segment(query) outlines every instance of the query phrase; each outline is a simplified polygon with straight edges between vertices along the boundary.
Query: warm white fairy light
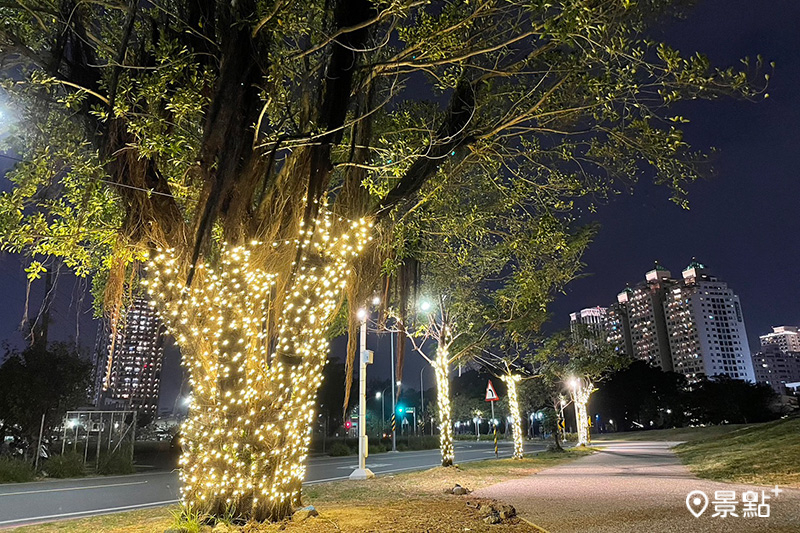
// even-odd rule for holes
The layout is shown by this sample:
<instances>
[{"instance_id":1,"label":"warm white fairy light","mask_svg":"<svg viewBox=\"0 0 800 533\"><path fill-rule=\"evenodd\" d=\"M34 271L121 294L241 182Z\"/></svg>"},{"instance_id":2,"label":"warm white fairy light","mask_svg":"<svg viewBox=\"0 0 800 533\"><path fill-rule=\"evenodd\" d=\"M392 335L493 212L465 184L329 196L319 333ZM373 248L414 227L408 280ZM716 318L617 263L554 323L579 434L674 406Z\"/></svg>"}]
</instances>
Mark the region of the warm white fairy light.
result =
<instances>
[{"instance_id":1,"label":"warm white fairy light","mask_svg":"<svg viewBox=\"0 0 800 533\"><path fill-rule=\"evenodd\" d=\"M210 514L228 513L258 520L285 517L300 501L300 491L314 418L314 402L329 349L325 334L348 275L348 265L369 239L370 223L363 219L352 223L347 231L337 236L331 235L332 217L326 213L315 221L315 231L301 232L300 239L267 245L257 242L239 246L223 245L217 267L199 264L191 290L178 281L179 260L171 250L161 251L148 263L148 290L162 319L178 341L194 392L190 415L181 428L183 452L180 462L183 504ZM274 255L284 246L300 246L301 253L284 300L274 301L273 292L287 281L258 267L255 260L268 248ZM271 315L280 309L275 333L268 331Z\"/></svg>"},{"instance_id":2,"label":"warm white fairy light","mask_svg":"<svg viewBox=\"0 0 800 533\"><path fill-rule=\"evenodd\" d=\"M440 443L440 448L442 459L442 466L451 466L454 461L454 456L453 433L450 396L449 369L449 351L444 347L437 348L437 354L436 358L433 362L437 384L437 399L439 419Z\"/></svg>"},{"instance_id":3,"label":"warm white fairy light","mask_svg":"<svg viewBox=\"0 0 800 533\"><path fill-rule=\"evenodd\" d=\"M578 445L589 445L589 429L588 402L591 395L595 390L592 382L585 382L586 380L574 378L575 382L570 386L570 392L575 406L578 432Z\"/></svg>"},{"instance_id":4,"label":"warm white fairy light","mask_svg":"<svg viewBox=\"0 0 800 533\"><path fill-rule=\"evenodd\" d=\"M503 375L502 378L507 385L509 404L512 422L514 447L513 456L514 459L522 459L524 454L523 445L523 439L519 406L517 392L517 382L522 378L518 375Z\"/></svg>"}]
</instances>

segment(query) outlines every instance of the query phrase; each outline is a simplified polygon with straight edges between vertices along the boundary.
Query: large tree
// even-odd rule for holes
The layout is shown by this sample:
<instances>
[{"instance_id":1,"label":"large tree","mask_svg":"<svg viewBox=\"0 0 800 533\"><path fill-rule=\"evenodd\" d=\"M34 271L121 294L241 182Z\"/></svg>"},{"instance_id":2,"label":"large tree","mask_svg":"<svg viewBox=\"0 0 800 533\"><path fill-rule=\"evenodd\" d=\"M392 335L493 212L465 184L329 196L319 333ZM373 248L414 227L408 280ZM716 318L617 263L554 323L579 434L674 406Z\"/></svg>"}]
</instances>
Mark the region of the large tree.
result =
<instances>
[{"instance_id":1,"label":"large tree","mask_svg":"<svg viewBox=\"0 0 800 533\"><path fill-rule=\"evenodd\" d=\"M0 227L4 249L29 253L32 278L48 267L42 257L57 256L81 276L94 276L96 300L115 323L123 297L135 289L145 261L152 261L149 288L178 341L194 390L194 403L184 431L183 499L204 512L257 519L281 519L299 502L315 391L327 350L325 333L344 290L353 310L368 297L381 275L398 282L400 300L408 294L410 267L403 237L410 216L442 194L487 187L536 215L568 213L648 175L670 186L682 202L681 182L695 178L704 158L687 147L670 107L675 101L734 93L748 97L757 94L744 72L713 69L701 54L685 55L646 38L646 26L673 8L671 0L397 1L344 0L138 1L20 0L0 3L0 59L3 91L19 120L5 141L23 160L9 175L15 186L0 197ZM347 320L351 332L359 324L354 313ZM481 217L480 200L471 207Z\"/></svg>"},{"instance_id":2,"label":"large tree","mask_svg":"<svg viewBox=\"0 0 800 533\"><path fill-rule=\"evenodd\" d=\"M8 348L5 362L0 368L0 417L6 426L0 433L0 437L7 427L17 426L23 435L34 442L39 432L42 416L45 416L45 427L47 431L63 422L66 411L86 404L91 383L92 364L85 357L81 357L76 347L62 343L55 343L48 346L37 343L20 352Z\"/></svg>"}]
</instances>

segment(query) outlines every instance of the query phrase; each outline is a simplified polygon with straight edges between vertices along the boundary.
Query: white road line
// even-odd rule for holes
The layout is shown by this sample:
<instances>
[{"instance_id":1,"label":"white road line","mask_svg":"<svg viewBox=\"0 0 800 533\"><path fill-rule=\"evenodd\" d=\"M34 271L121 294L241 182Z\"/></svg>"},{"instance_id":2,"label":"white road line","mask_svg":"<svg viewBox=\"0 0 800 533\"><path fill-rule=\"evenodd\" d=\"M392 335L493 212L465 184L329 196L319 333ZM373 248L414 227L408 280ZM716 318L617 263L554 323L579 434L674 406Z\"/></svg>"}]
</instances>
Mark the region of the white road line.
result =
<instances>
[{"instance_id":1,"label":"white road line","mask_svg":"<svg viewBox=\"0 0 800 533\"><path fill-rule=\"evenodd\" d=\"M440 464L407 467L394 469L384 470L374 473L377 475L412 470L422 470L436 467L441 465ZM302 484L308 485L349 479L349 476L341 476L337 477L306 481ZM485 458L475 458L455 462L459 464L480 461L485 461ZM512 456L507 453L500 452L500 458L505 458ZM367 467L377 468L377 466L367 464Z\"/></svg>"},{"instance_id":2,"label":"white road line","mask_svg":"<svg viewBox=\"0 0 800 533\"><path fill-rule=\"evenodd\" d=\"M118 507L58 514L54 515L49 515L19 519L0 521L0 526L7 524L21 524L41 520L48 520L72 517L76 517L80 515L91 516L131 510L142 509L167 505L178 503L179 500L169 500L165 501Z\"/></svg>"},{"instance_id":3,"label":"white road line","mask_svg":"<svg viewBox=\"0 0 800 533\"><path fill-rule=\"evenodd\" d=\"M85 490L101 488L147 484L149 481L141 481L139 482L134 482L110 484L81 487L68 487L52 489L48 489L28 491L22 491L6 493L0 493L0 497L8 496L21 495L40 493L57 492L64 491Z\"/></svg>"}]
</instances>

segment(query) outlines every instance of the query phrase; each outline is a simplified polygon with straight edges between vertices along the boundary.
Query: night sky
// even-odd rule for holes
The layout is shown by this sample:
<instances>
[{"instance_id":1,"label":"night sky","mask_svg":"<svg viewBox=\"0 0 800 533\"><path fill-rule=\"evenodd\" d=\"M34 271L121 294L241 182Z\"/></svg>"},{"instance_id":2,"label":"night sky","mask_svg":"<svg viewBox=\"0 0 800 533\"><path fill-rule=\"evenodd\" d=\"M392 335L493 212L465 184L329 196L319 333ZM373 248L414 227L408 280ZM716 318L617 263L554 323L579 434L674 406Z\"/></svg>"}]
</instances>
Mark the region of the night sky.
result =
<instances>
[{"instance_id":1,"label":"night sky","mask_svg":"<svg viewBox=\"0 0 800 533\"><path fill-rule=\"evenodd\" d=\"M758 336L769 331L772 325L800 325L800 178L797 160L800 147L800 3L795 0L715 0L700 2L683 22L671 23L653 31L651 35L688 54L698 50L708 55L715 66L737 65L740 58L760 54L777 65L770 81L769 98L756 103L733 100L690 103L679 111L692 121L684 126L687 141L696 149L717 148L716 177L689 185L690 210L684 210L669 201L669 191L644 183L636 187L634 195L617 197L599 211L594 219L602 224L600 233L585 256L587 277L574 281L552 306L551 330L567 327L569 313L585 307L609 305L626 285L638 283L656 259L677 277L694 255L741 297L751 348L758 345ZM22 316L25 296L24 274L18 257L0 256L0 282L0 340L22 341L16 330ZM76 318L80 316L79 342L88 348L94 343L96 327L86 310L88 296L82 310L75 306L74 277L62 276L54 312L53 339L76 338ZM181 379L176 352L172 349L164 368L162 406L172 406ZM370 379L389 380L388 342L370 338L369 343L376 352L375 363L370 369ZM418 389L422 359L412 355L407 358L405 383ZM43 290L34 285L31 310L38 308ZM432 370L424 370L425 388L433 386ZM334 353L343 353L344 342L333 343ZM0 160L0 172L12 162Z\"/></svg>"}]
</instances>

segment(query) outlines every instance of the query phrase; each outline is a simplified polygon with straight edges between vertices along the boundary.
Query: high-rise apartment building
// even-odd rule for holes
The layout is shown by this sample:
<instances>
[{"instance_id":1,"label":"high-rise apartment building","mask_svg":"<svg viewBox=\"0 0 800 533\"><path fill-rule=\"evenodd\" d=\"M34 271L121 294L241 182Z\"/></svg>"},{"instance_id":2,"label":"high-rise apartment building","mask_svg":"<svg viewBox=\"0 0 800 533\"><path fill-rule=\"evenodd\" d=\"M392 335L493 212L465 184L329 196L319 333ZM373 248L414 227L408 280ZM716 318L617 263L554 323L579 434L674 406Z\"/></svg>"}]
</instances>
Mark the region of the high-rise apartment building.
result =
<instances>
[{"instance_id":1,"label":"high-rise apartment building","mask_svg":"<svg viewBox=\"0 0 800 533\"><path fill-rule=\"evenodd\" d=\"M125 408L156 416L158 407L161 372L164 348L164 328L158 319L155 311L146 298L136 298L121 320L121 325L113 336L109 328L105 329L103 347L99 352L97 360L96 401L98 406Z\"/></svg>"},{"instance_id":2,"label":"high-rise apartment building","mask_svg":"<svg viewBox=\"0 0 800 533\"><path fill-rule=\"evenodd\" d=\"M570 324L571 330L575 329L576 325L581 324L585 326L594 333L599 334L605 331L607 309L603 307L599 307L587 308L570 314Z\"/></svg>"},{"instance_id":3,"label":"high-rise apartment building","mask_svg":"<svg viewBox=\"0 0 800 533\"><path fill-rule=\"evenodd\" d=\"M777 394L787 394L786 384L800 382L800 351L790 351L782 350L777 343L763 344L760 351L753 355L754 368L756 381L770 385Z\"/></svg>"},{"instance_id":4,"label":"high-rise apartment building","mask_svg":"<svg viewBox=\"0 0 800 533\"><path fill-rule=\"evenodd\" d=\"M682 273L682 280L676 282L670 287L664 304L666 321L674 370L687 376L690 381L722 374L738 379L754 382L755 376L739 297L723 282L710 274L705 266L694 260Z\"/></svg>"},{"instance_id":5,"label":"high-rise apartment building","mask_svg":"<svg viewBox=\"0 0 800 533\"><path fill-rule=\"evenodd\" d=\"M760 336L760 344L763 348L769 345L774 345L784 352L800 352L800 333L797 326L780 326L778 327L773 327L773 332Z\"/></svg>"},{"instance_id":6,"label":"high-rise apartment building","mask_svg":"<svg viewBox=\"0 0 800 533\"><path fill-rule=\"evenodd\" d=\"M674 279L668 270L656 263L655 268L646 273L644 281L619 293L616 304L607 309L605 326L608 341L635 358L646 361L666 371L673 371L686 375L690 381L725 374L735 379L756 381L739 297L722 281L711 275L705 266L694 260L682 271L681 279Z\"/></svg>"},{"instance_id":7,"label":"high-rise apartment building","mask_svg":"<svg viewBox=\"0 0 800 533\"><path fill-rule=\"evenodd\" d=\"M631 289L627 289L618 295L618 301L607 308L606 321L605 327L606 327L607 342L613 346L618 353L630 356L633 354L633 350L630 333L630 327L626 305Z\"/></svg>"},{"instance_id":8,"label":"high-rise apartment building","mask_svg":"<svg viewBox=\"0 0 800 533\"><path fill-rule=\"evenodd\" d=\"M647 362L666 371L674 370L672 362L664 315L664 302L666 290L672 281L668 270L656 263L655 268L646 273L644 282L638 284L629 292L626 306L628 317L633 357Z\"/></svg>"}]
</instances>

